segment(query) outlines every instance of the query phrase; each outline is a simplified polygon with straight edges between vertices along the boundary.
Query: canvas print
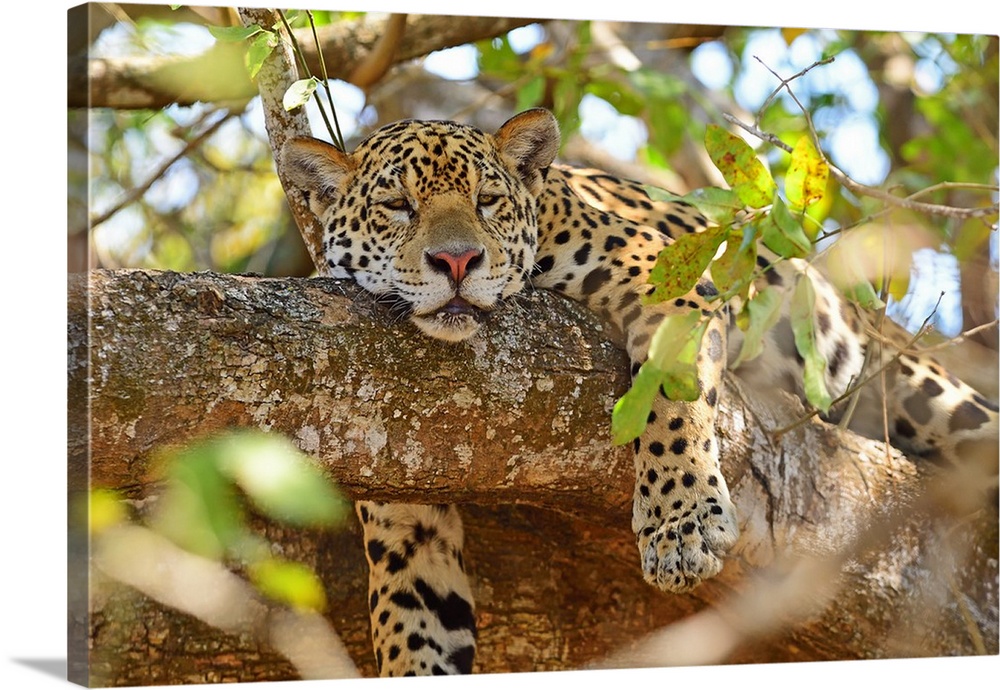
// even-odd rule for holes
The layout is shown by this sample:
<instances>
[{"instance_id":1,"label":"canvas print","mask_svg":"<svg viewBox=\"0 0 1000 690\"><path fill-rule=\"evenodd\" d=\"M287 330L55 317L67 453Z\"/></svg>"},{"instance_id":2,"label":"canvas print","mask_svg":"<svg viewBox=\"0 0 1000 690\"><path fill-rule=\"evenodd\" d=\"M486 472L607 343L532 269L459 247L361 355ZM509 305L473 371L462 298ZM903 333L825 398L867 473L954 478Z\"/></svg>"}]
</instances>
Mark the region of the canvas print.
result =
<instances>
[{"instance_id":1,"label":"canvas print","mask_svg":"<svg viewBox=\"0 0 1000 690\"><path fill-rule=\"evenodd\" d=\"M997 198L998 38L994 35L844 29L671 24L554 17L365 12L363 7L279 9L92 3L69 11L69 677L78 684L99 687L997 655Z\"/></svg>"}]
</instances>

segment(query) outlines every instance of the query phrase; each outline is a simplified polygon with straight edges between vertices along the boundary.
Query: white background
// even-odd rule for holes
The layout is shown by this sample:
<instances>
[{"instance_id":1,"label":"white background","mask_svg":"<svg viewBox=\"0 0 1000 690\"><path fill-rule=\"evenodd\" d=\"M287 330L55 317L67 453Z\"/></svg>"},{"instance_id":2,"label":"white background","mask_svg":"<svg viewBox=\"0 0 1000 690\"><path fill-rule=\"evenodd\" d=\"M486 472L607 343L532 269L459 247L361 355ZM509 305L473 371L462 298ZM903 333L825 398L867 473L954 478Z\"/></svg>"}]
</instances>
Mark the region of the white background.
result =
<instances>
[{"instance_id":1,"label":"white background","mask_svg":"<svg viewBox=\"0 0 1000 690\"><path fill-rule=\"evenodd\" d=\"M0 650L0 689L62 688L66 654L65 491L66 476L65 309L65 39L66 11L73 3L35 0L5 4L2 130L4 152L0 186L5 214L2 277L3 408L2 543L0 547L2 646ZM423 0L334 3L330 0L312 0L311 7L369 11L392 10L447 14L474 13L745 25L825 27L998 33L996 4L965 1L942 3L895 3L896 11L878 9L885 3L839 0L835 3L769 2L765 11L761 3L721 1L695 3L597 2L547 3L506 0L471 4ZM603 687L612 684L716 688L725 683L740 687L873 687L877 684L907 688L990 685L998 678L998 657L983 659L835 663L481 677L477 679L412 679L405 687L509 687L513 682L528 689L575 683ZM247 685L243 687L384 687L380 681Z\"/></svg>"}]
</instances>

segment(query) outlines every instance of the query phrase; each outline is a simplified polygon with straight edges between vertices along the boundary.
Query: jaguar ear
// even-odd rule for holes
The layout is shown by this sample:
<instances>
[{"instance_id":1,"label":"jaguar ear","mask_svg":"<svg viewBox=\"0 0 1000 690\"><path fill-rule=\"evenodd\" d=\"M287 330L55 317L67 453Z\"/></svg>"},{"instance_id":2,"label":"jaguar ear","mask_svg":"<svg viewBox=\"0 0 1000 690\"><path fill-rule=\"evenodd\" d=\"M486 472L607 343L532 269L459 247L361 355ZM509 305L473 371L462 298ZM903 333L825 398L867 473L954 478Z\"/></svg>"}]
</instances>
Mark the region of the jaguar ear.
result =
<instances>
[{"instance_id":1,"label":"jaguar ear","mask_svg":"<svg viewBox=\"0 0 1000 690\"><path fill-rule=\"evenodd\" d=\"M324 212L335 200L343 182L355 168L353 158L330 144L317 139L305 137L291 139L283 146L280 155L280 164L287 182L304 195L311 209L316 216L321 218Z\"/></svg>"},{"instance_id":2,"label":"jaguar ear","mask_svg":"<svg viewBox=\"0 0 1000 690\"><path fill-rule=\"evenodd\" d=\"M547 110L540 108L533 108L525 111L511 118L501 126L494 136L499 151L508 161L532 193L536 195L541 192L542 180L540 171L551 164L559 150L560 136L558 125L553 115Z\"/></svg>"}]
</instances>

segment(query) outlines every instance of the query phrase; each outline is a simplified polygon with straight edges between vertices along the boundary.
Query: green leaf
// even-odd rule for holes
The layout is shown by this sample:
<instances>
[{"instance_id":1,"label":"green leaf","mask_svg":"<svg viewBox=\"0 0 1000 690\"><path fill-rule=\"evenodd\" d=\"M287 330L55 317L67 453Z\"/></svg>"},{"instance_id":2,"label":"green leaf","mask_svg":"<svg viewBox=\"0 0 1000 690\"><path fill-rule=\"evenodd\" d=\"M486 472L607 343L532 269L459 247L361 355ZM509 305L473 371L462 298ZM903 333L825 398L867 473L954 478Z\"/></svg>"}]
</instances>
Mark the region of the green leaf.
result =
<instances>
[{"instance_id":1,"label":"green leaf","mask_svg":"<svg viewBox=\"0 0 1000 690\"><path fill-rule=\"evenodd\" d=\"M249 26L230 26L224 27L211 25L207 27L211 35L220 41L227 42L239 42L247 39L257 34L266 31L258 25L254 24Z\"/></svg>"},{"instance_id":2,"label":"green leaf","mask_svg":"<svg viewBox=\"0 0 1000 690\"><path fill-rule=\"evenodd\" d=\"M525 68L519 55L514 51L506 37L481 41L476 44L479 51L479 68L482 73L498 77L507 81L512 81L523 74Z\"/></svg>"},{"instance_id":3,"label":"green leaf","mask_svg":"<svg viewBox=\"0 0 1000 690\"><path fill-rule=\"evenodd\" d=\"M783 294L773 286L767 286L746 303L743 310L738 319L739 326L745 332L740 352L729 367L736 368L741 364L757 357L763 351L763 340L764 336L780 318Z\"/></svg>"},{"instance_id":4,"label":"green leaf","mask_svg":"<svg viewBox=\"0 0 1000 690\"><path fill-rule=\"evenodd\" d=\"M579 129L580 124L579 107L583 94L577 73L566 70L559 74L552 91L553 111L557 118L565 140L569 135Z\"/></svg>"},{"instance_id":5,"label":"green leaf","mask_svg":"<svg viewBox=\"0 0 1000 690\"><path fill-rule=\"evenodd\" d=\"M644 186L646 193L654 200L668 202L679 202L692 205L711 222L720 226L727 226L731 225L739 212L743 210L745 206L734 191L715 187L700 188L681 196L653 186Z\"/></svg>"},{"instance_id":6,"label":"green leaf","mask_svg":"<svg viewBox=\"0 0 1000 690\"><path fill-rule=\"evenodd\" d=\"M518 112L530 108L539 104L544 96L545 80L543 76L539 75L532 78L523 86L517 90L517 108Z\"/></svg>"},{"instance_id":7,"label":"green leaf","mask_svg":"<svg viewBox=\"0 0 1000 690\"><path fill-rule=\"evenodd\" d=\"M757 249L756 243L752 241L745 241L743 230L731 230L727 239L725 251L711 263L711 274L713 282L722 295L727 295L738 290L740 294L744 294L752 279L756 267Z\"/></svg>"},{"instance_id":8,"label":"green leaf","mask_svg":"<svg viewBox=\"0 0 1000 690\"><path fill-rule=\"evenodd\" d=\"M700 393L697 373L697 358L703 337L710 321L698 311L690 311L685 313L671 315L665 318L658 327L651 341L647 361L651 361L657 369L663 372L662 388L666 396L672 400L692 401L697 399Z\"/></svg>"},{"instance_id":9,"label":"green leaf","mask_svg":"<svg viewBox=\"0 0 1000 690\"><path fill-rule=\"evenodd\" d=\"M879 310L886 306L885 302L881 299L869 280L860 279L853 286L846 291L846 297L868 310Z\"/></svg>"},{"instance_id":10,"label":"green leaf","mask_svg":"<svg viewBox=\"0 0 1000 690\"><path fill-rule=\"evenodd\" d=\"M321 612L326 609L327 603L325 591L320 580L312 570L303 564L276 558L272 558L253 564L249 569L250 579L261 593L273 600L287 605L296 610Z\"/></svg>"},{"instance_id":11,"label":"green leaf","mask_svg":"<svg viewBox=\"0 0 1000 690\"><path fill-rule=\"evenodd\" d=\"M808 274L802 274L793 293L790 310L791 324L797 350L804 360L803 375L806 398L812 405L824 412L828 411L833 402L825 383L826 361L817 348L814 313L815 309L815 292Z\"/></svg>"},{"instance_id":12,"label":"green leaf","mask_svg":"<svg viewBox=\"0 0 1000 690\"><path fill-rule=\"evenodd\" d=\"M150 520L151 527L185 550L217 561L242 541L244 535L243 512L233 486L219 471L213 442L197 445L184 451L169 461L166 487Z\"/></svg>"},{"instance_id":13,"label":"green leaf","mask_svg":"<svg viewBox=\"0 0 1000 690\"><path fill-rule=\"evenodd\" d=\"M684 196L684 200L693 205L710 221L721 226L731 225L739 212L743 210L745 206L735 191L712 187L707 187L696 190Z\"/></svg>"},{"instance_id":14,"label":"green leaf","mask_svg":"<svg viewBox=\"0 0 1000 690\"><path fill-rule=\"evenodd\" d=\"M800 258L808 255L812 249L812 244L804 231L800 222L792 215L780 197L775 195L771 210L760 223L760 229L765 246L781 256L787 258Z\"/></svg>"},{"instance_id":15,"label":"green leaf","mask_svg":"<svg viewBox=\"0 0 1000 690\"><path fill-rule=\"evenodd\" d=\"M612 414L612 440L615 445L625 444L640 436L646 428L649 413L663 377L663 373L647 360L641 367L633 379L631 387L615 404Z\"/></svg>"},{"instance_id":16,"label":"green leaf","mask_svg":"<svg viewBox=\"0 0 1000 690\"><path fill-rule=\"evenodd\" d=\"M275 33L268 31L262 31L251 42L247 52L246 59L247 68L251 79L255 79L264 62L278 44L278 39Z\"/></svg>"},{"instance_id":17,"label":"green leaf","mask_svg":"<svg viewBox=\"0 0 1000 690\"><path fill-rule=\"evenodd\" d=\"M791 161L785 177L785 192L790 206L797 212L802 212L809 206L821 200L825 192L829 173L828 165L815 148L810 137L802 136L798 141L791 154Z\"/></svg>"},{"instance_id":18,"label":"green leaf","mask_svg":"<svg viewBox=\"0 0 1000 690\"><path fill-rule=\"evenodd\" d=\"M316 77L309 77L311 78L298 80L291 85L286 91L283 97L283 105L286 111L290 111L307 103L321 82Z\"/></svg>"},{"instance_id":19,"label":"green leaf","mask_svg":"<svg viewBox=\"0 0 1000 690\"><path fill-rule=\"evenodd\" d=\"M281 437L255 433L244 433L220 439L218 449L220 470L241 488L253 505L267 516L280 521L300 526L330 526L342 520L348 510L347 504L315 464L288 441Z\"/></svg>"},{"instance_id":20,"label":"green leaf","mask_svg":"<svg viewBox=\"0 0 1000 690\"><path fill-rule=\"evenodd\" d=\"M673 400L694 401L700 394L697 373L697 358L703 336L710 321L695 310L686 313L667 316L661 323L652 339L647 360L639 369L628 392L616 403L612 416L612 435L614 444L621 445L639 437L645 429L650 411L655 397L661 388L666 396Z\"/></svg>"},{"instance_id":21,"label":"green leaf","mask_svg":"<svg viewBox=\"0 0 1000 690\"><path fill-rule=\"evenodd\" d=\"M656 290L643 298L648 303L656 303L676 298L686 294L693 288L701 277L718 250L728 231L723 228L711 228L703 232L684 234L662 249L648 279L648 283L654 286Z\"/></svg>"},{"instance_id":22,"label":"green leaf","mask_svg":"<svg viewBox=\"0 0 1000 690\"><path fill-rule=\"evenodd\" d=\"M634 87L650 100L669 102L678 100L687 92L688 88L683 79L665 71L641 67L636 70L628 72L627 77Z\"/></svg>"},{"instance_id":23,"label":"green leaf","mask_svg":"<svg viewBox=\"0 0 1000 690\"><path fill-rule=\"evenodd\" d=\"M776 186L769 172L757 157L752 148L741 138L716 125L709 124L706 129L705 142L707 152L729 185L745 205L754 208L761 208L770 204L777 190Z\"/></svg>"},{"instance_id":24,"label":"green leaf","mask_svg":"<svg viewBox=\"0 0 1000 690\"><path fill-rule=\"evenodd\" d=\"M636 116L641 114L645 108L645 101L629 86L619 81L611 79L598 79L588 82L584 91L600 98L611 104L620 114Z\"/></svg>"}]
</instances>

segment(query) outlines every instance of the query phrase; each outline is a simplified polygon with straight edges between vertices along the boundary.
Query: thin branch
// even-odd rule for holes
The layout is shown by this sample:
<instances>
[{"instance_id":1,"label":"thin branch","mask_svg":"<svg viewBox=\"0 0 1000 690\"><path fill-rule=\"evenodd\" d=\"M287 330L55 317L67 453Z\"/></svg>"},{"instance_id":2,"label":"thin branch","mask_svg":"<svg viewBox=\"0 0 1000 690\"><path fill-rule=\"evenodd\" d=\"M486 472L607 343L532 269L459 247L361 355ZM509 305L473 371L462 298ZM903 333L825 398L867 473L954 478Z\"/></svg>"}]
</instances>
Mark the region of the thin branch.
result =
<instances>
[{"instance_id":1,"label":"thin branch","mask_svg":"<svg viewBox=\"0 0 1000 690\"><path fill-rule=\"evenodd\" d=\"M967 339L980 332L996 327L1000 323L1000 319L996 319L969 329L943 342L923 347L921 352L931 352L944 349L953 345L963 342Z\"/></svg>"},{"instance_id":2,"label":"thin branch","mask_svg":"<svg viewBox=\"0 0 1000 690\"><path fill-rule=\"evenodd\" d=\"M332 97L332 92L329 85L329 77L323 52L322 47L317 34L314 16L311 10L306 11L309 22L315 47L319 58L323 88L326 93L336 131L331 133L341 151L346 151L346 144L340 127L335 104Z\"/></svg>"},{"instance_id":3,"label":"thin branch","mask_svg":"<svg viewBox=\"0 0 1000 690\"><path fill-rule=\"evenodd\" d=\"M970 209L915 201L912 197L926 193L926 189L908 197L897 197L879 189L856 182L827 160L824 156L831 173L840 184L856 194L877 199L889 205L899 208L903 208L924 214L942 216L959 219L984 218L1000 212L1000 204L995 203L989 206ZM741 128L754 136L775 146L788 153L792 153L792 147L784 143L774 135L760 130L757 126L744 123L734 116L724 112L723 117L729 122ZM996 190L997 188L982 184L983 188Z\"/></svg>"},{"instance_id":4,"label":"thin branch","mask_svg":"<svg viewBox=\"0 0 1000 690\"><path fill-rule=\"evenodd\" d=\"M309 78L314 78L299 43L286 19L283 10L277 10L276 13L285 29L294 53L304 74ZM321 100L317 98L316 100L319 112L334 142L340 149L344 150L339 124L334 128L326 113ZM322 52L317 40L316 46L322 59ZM335 108L333 112L334 121L336 122L336 113ZM312 22L312 17L310 13L310 22ZM326 81L321 82L326 86Z\"/></svg>"},{"instance_id":5,"label":"thin branch","mask_svg":"<svg viewBox=\"0 0 1000 690\"><path fill-rule=\"evenodd\" d=\"M831 408L849 397L880 375L890 366L894 364L901 356L912 348L926 333L927 325L936 312L944 295L942 291L937 302L914 335L903 347L899 348L895 355L882 365L874 372L847 389L830 404ZM776 440L783 435L789 431L800 426L820 413L820 409L815 409L790 424L771 432ZM881 342L880 338L875 339Z\"/></svg>"},{"instance_id":6,"label":"thin branch","mask_svg":"<svg viewBox=\"0 0 1000 690\"><path fill-rule=\"evenodd\" d=\"M834 55L816 62L792 76L784 79L758 57L754 57L759 63L781 82L779 86L774 89L764 102L758 111L758 115L755 119L755 125L759 123L760 113L766 110L777 95L782 89L786 90L802 111L807 119L810 130L816 139L815 134L808 111L798 100L794 93L788 85L792 81L803 76L816 67L832 63L835 59Z\"/></svg>"},{"instance_id":7,"label":"thin branch","mask_svg":"<svg viewBox=\"0 0 1000 690\"><path fill-rule=\"evenodd\" d=\"M116 204L105 211L90 218L89 225L91 229L103 223L123 209L141 198L155 182L159 179L176 163L187 156L232 117L234 113L227 113L209 126L193 139L189 141L179 152L165 162L142 184L133 188ZM206 120L218 110L206 114L199 120L199 124ZM84 232L88 228L79 228L73 232Z\"/></svg>"}]
</instances>

